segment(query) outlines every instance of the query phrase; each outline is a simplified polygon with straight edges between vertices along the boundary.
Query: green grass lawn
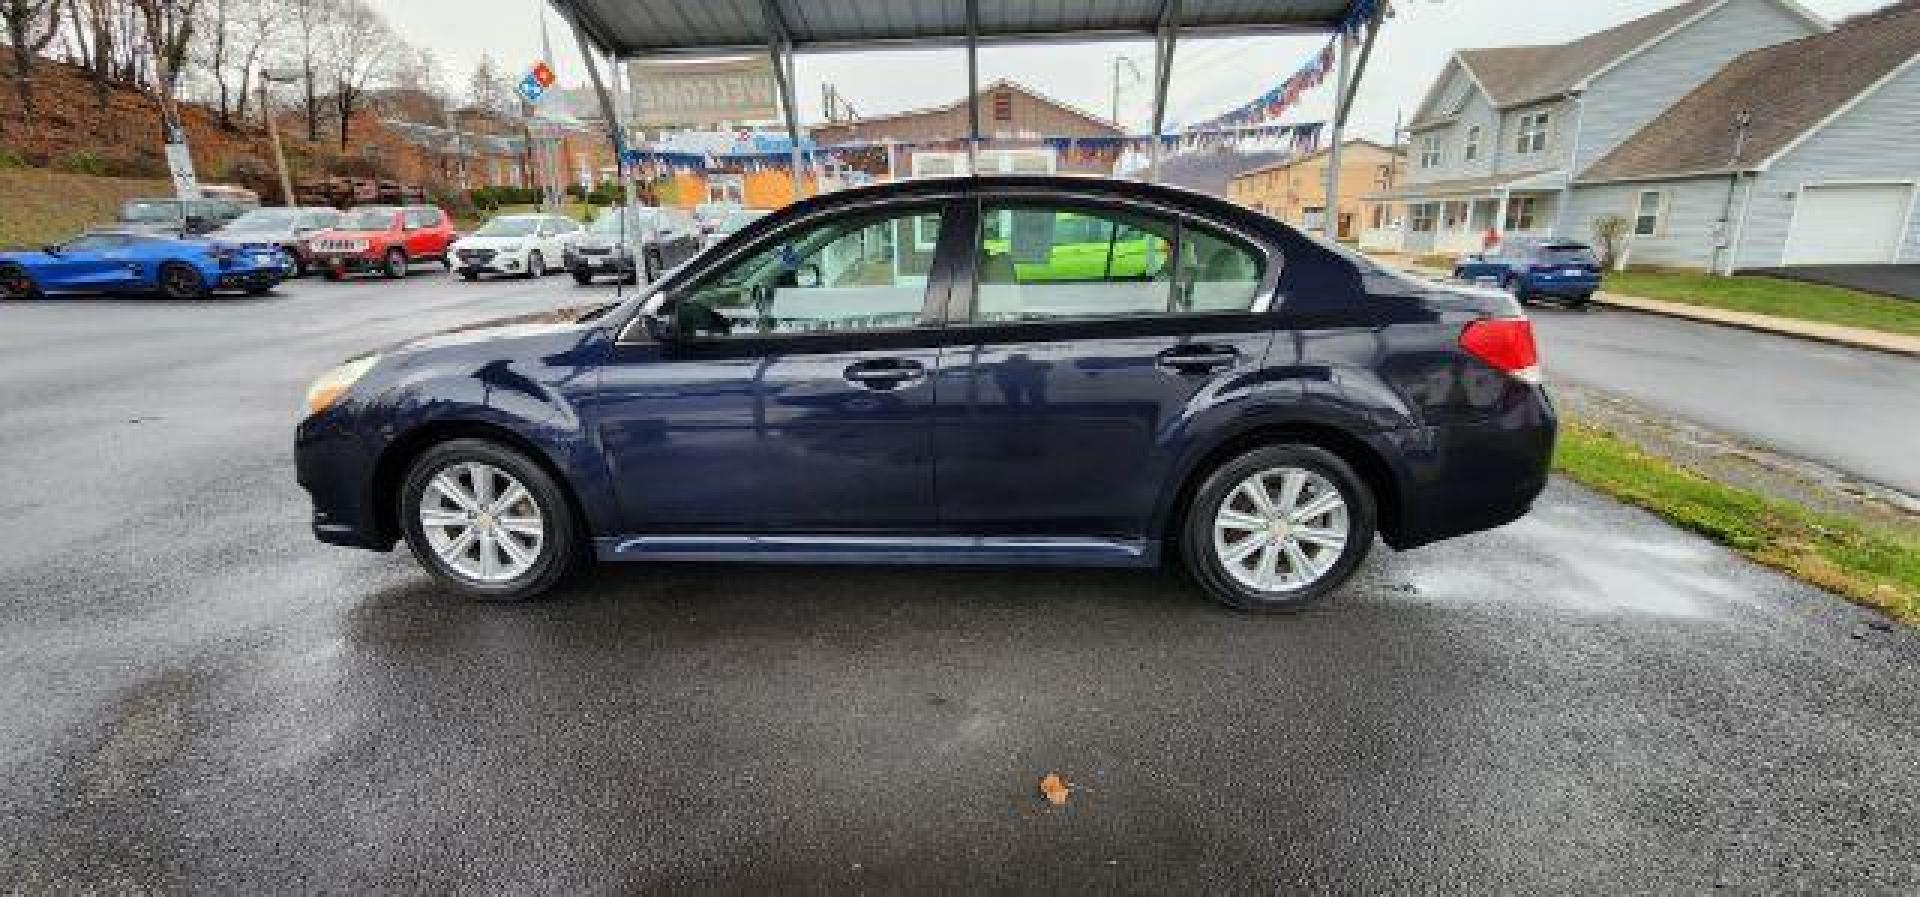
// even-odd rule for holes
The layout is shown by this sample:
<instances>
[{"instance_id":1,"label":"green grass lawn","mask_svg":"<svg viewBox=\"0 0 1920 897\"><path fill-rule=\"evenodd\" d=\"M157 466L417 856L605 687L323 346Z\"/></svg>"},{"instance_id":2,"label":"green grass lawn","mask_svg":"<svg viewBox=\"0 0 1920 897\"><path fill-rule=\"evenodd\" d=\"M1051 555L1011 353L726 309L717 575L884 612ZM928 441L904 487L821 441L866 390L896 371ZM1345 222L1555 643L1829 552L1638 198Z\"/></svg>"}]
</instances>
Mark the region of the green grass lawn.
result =
<instances>
[{"instance_id":1,"label":"green grass lawn","mask_svg":"<svg viewBox=\"0 0 1920 897\"><path fill-rule=\"evenodd\" d=\"M1645 452L1610 433L1572 422L1563 422L1553 465L1558 471L1605 494L1646 509L1682 527L1703 534L1751 558L1909 623L1920 624L1920 526L1886 530L1869 529L1849 520L1717 482Z\"/></svg>"},{"instance_id":2,"label":"green grass lawn","mask_svg":"<svg viewBox=\"0 0 1920 897\"><path fill-rule=\"evenodd\" d=\"M1628 271L1607 273L1603 289L1622 295L1678 302L1708 307L1920 336L1920 302L1879 296L1842 288L1757 276L1722 277L1696 273Z\"/></svg>"}]
</instances>

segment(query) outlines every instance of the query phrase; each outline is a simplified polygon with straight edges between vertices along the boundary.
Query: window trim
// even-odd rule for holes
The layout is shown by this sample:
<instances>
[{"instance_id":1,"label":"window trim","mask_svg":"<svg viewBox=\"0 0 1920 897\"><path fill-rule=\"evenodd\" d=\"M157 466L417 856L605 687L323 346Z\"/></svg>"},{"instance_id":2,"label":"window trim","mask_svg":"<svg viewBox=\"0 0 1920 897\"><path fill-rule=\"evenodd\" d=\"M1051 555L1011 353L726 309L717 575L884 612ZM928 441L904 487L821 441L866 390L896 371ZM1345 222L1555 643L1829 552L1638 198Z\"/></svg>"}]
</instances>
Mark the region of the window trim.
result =
<instances>
[{"instance_id":1,"label":"window trim","mask_svg":"<svg viewBox=\"0 0 1920 897\"><path fill-rule=\"evenodd\" d=\"M1521 155L1532 155L1546 152L1548 148L1551 124L1551 110L1543 109L1535 111L1522 113L1519 118L1516 133L1515 153Z\"/></svg>"},{"instance_id":2,"label":"window trim","mask_svg":"<svg viewBox=\"0 0 1920 897\"><path fill-rule=\"evenodd\" d=\"M701 354L713 355L715 347L780 345L784 351L804 351L810 345L843 344L848 336L892 334L939 333L944 323L939 314L949 305L952 285L957 224L974 221L965 193L942 193L886 197L856 204L819 209L774 226L767 232L737 245L696 268L689 266L656 286L616 330L615 348L659 345L645 330L644 320L667 303L678 299L709 275L774 243L833 219L864 214L884 214L936 207L942 216L941 235L930 267L921 312L921 321L918 327L767 334L748 334L722 339L701 339L664 347L668 352L697 348Z\"/></svg>"},{"instance_id":3,"label":"window trim","mask_svg":"<svg viewBox=\"0 0 1920 897\"><path fill-rule=\"evenodd\" d=\"M1206 319L1265 314L1273 310L1284 259L1269 242L1230 224L1151 201L1050 191L999 190L976 193L970 200L972 225L964 245L956 249L959 254L950 286L944 324L949 331L1022 330L1126 321L1161 321ZM977 275L980 226L988 204L1030 203L1068 209L1109 210L1162 219L1176 226L1176 239L1189 226L1194 226L1225 242L1236 244L1252 253L1263 267L1250 308L1243 310L1172 310L1159 314L1123 314L1026 321L976 321L972 319L978 283ZM1174 269L1169 274L1169 299L1171 305L1172 281L1178 277L1180 252L1176 241Z\"/></svg>"},{"instance_id":4,"label":"window trim","mask_svg":"<svg viewBox=\"0 0 1920 897\"><path fill-rule=\"evenodd\" d=\"M1435 134L1422 135L1418 163L1421 170L1428 170L1441 167L1444 163L1444 155L1439 136Z\"/></svg>"},{"instance_id":5,"label":"window trim","mask_svg":"<svg viewBox=\"0 0 1920 897\"><path fill-rule=\"evenodd\" d=\"M1478 124L1473 124L1467 128L1463 144L1462 162L1474 162L1478 160L1483 136L1483 127Z\"/></svg>"},{"instance_id":6,"label":"window trim","mask_svg":"<svg viewBox=\"0 0 1920 897\"><path fill-rule=\"evenodd\" d=\"M1632 223L1631 238L1656 238L1666 236L1671 202L1671 191L1664 189L1645 189L1632 192L1630 219ZM1647 233L1641 233L1639 229L1640 221L1644 214L1642 210L1642 201L1649 195L1659 196L1658 202L1653 215L1653 230Z\"/></svg>"}]
</instances>

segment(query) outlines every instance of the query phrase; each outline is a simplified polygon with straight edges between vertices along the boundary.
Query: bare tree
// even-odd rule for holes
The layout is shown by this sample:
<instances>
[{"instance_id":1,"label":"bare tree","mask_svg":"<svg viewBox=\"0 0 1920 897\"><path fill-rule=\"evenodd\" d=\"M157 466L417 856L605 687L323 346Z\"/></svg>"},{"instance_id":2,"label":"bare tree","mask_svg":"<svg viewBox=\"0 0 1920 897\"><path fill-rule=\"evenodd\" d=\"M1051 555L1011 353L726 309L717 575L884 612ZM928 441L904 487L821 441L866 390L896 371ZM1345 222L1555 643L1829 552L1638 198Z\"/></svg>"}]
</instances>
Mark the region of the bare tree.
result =
<instances>
[{"instance_id":1,"label":"bare tree","mask_svg":"<svg viewBox=\"0 0 1920 897\"><path fill-rule=\"evenodd\" d=\"M34 57L44 50L59 31L59 0L0 0L0 19L4 20L7 39L12 51L15 88L20 101L22 123L30 123L33 115L32 68Z\"/></svg>"},{"instance_id":2,"label":"bare tree","mask_svg":"<svg viewBox=\"0 0 1920 897\"><path fill-rule=\"evenodd\" d=\"M352 115L363 107L367 91L390 75L407 46L392 30L383 17L364 0L341 0L337 12L325 32L322 48L327 71L331 74L332 100L339 122L339 146L344 153L349 144Z\"/></svg>"},{"instance_id":3,"label":"bare tree","mask_svg":"<svg viewBox=\"0 0 1920 897\"><path fill-rule=\"evenodd\" d=\"M333 19L337 17L340 7L340 0L288 0L293 34L288 46L292 67L298 68L302 74L307 140L313 143L319 141L320 100L319 89L324 72L321 57Z\"/></svg>"},{"instance_id":4,"label":"bare tree","mask_svg":"<svg viewBox=\"0 0 1920 897\"><path fill-rule=\"evenodd\" d=\"M491 56L483 53L467 82L466 102L473 109L494 114L502 113L511 107L512 97L503 76Z\"/></svg>"}]
</instances>

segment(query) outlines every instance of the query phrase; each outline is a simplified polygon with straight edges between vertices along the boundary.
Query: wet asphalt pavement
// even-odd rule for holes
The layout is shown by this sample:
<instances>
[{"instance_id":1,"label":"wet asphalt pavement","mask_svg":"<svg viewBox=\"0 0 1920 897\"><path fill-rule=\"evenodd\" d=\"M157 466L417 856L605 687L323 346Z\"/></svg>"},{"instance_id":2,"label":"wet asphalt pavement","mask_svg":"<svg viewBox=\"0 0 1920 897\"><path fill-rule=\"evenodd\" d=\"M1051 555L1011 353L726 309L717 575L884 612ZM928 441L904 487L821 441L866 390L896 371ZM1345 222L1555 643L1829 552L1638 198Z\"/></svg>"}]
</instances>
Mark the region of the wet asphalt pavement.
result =
<instances>
[{"instance_id":1,"label":"wet asphalt pavement","mask_svg":"<svg viewBox=\"0 0 1920 897\"><path fill-rule=\"evenodd\" d=\"M295 284L274 297L191 305L95 300L0 305L0 511L7 549L0 553L0 881L19 891L892 891L941 888L1019 891L1800 891L1913 892L1920 884L1920 637L1640 514L1559 483L1524 522L1406 555L1380 548L1343 598L1297 618L1248 618L1214 608L1178 575L1107 571L640 566L604 569L538 605L474 606L440 595L407 557L330 549L311 541L291 465L291 433L307 378L353 351L442 325L545 307L582 293L568 282L463 284L436 273L399 283ZM1075 788L1066 807L1049 807L1035 789L1049 771ZM1572 325L1548 328L1548 355Z\"/></svg>"},{"instance_id":2,"label":"wet asphalt pavement","mask_svg":"<svg viewBox=\"0 0 1920 897\"><path fill-rule=\"evenodd\" d=\"M1602 308L1582 313L1551 306L1530 307L1541 342L1543 361L1549 380L1567 380L1619 392L1647 405L1786 454L1799 456L1878 484L1920 497L1920 359L1862 350L1646 314Z\"/></svg>"}]
</instances>

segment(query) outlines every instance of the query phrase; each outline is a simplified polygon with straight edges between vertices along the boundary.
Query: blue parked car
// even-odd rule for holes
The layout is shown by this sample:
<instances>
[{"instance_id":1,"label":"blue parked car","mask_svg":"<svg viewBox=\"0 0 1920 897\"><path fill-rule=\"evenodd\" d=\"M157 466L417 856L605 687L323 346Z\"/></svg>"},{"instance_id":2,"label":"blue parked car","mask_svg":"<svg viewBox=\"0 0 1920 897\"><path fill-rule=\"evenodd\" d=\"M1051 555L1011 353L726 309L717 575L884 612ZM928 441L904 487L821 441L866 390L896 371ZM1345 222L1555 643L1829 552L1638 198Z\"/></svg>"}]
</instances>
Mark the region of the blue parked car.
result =
<instances>
[{"instance_id":1,"label":"blue parked car","mask_svg":"<svg viewBox=\"0 0 1920 897\"><path fill-rule=\"evenodd\" d=\"M58 246L49 246L37 252L0 252L0 295L14 299L34 298L49 294L133 292L155 294L172 299L199 299L221 289L256 295L272 290L287 274L283 258L272 244L227 244L130 233L98 232L84 234Z\"/></svg>"},{"instance_id":2,"label":"blue parked car","mask_svg":"<svg viewBox=\"0 0 1920 897\"><path fill-rule=\"evenodd\" d=\"M1601 286L1602 276L1600 265L1590 245L1577 242L1518 238L1505 241L1487 253L1464 256L1456 265L1453 277L1470 282L1496 284L1512 293L1523 302L1538 298L1562 299L1577 308L1585 308Z\"/></svg>"},{"instance_id":3,"label":"blue parked car","mask_svg":"<svg viewBox=\"0 0 1920 897\"><path fill-rule=\"evenodd\" d=\"M1540 381L1530 324L1511 295L1406 278L1358 255L1216 198L1158 185L1082 178L997 176L905 182L822 194L752 222L626 302L463 327L350 360L315 381L296 438L297 478L313 499L312 531L324 542L386 551L403 538L433 577L473 598L518 600L544 592L585 560L1152 566L1177 555L1212 596L1238 609L1290 611L1331 593L1361 565L1377 534L1402 549L1502 524L1524 515L1545 483L1557 423Z\"/></svg>"}]
</instances>

